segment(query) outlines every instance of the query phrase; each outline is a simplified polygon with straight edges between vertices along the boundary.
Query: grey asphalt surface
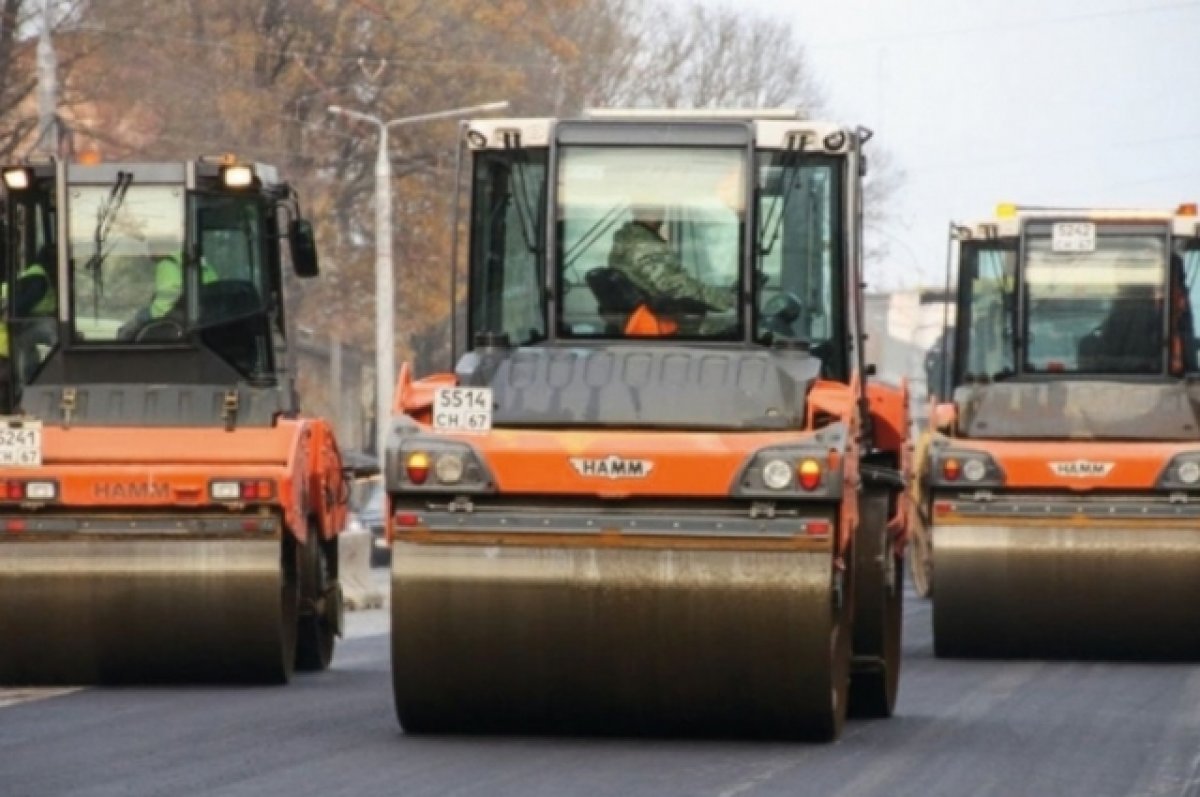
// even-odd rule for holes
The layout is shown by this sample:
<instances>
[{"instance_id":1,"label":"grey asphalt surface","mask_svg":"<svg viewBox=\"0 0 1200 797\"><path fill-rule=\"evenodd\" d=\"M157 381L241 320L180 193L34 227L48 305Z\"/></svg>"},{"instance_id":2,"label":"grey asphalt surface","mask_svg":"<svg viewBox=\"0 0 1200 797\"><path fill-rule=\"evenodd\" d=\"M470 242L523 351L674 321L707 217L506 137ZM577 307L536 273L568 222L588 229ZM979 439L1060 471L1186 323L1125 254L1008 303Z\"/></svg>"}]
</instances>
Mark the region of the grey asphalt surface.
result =
<instances>
[{"instance_id":1,"label":"grey asphalt surface","mask_svg":"<svg viewBox=\"0 0 1200 797\"><path fill-rule=\"evenodd\" d=\"M938 661L932 657L929 603L908 596L905 661L897 716L887 721L851 721L841 742L825 745L718 740L491 737L407 737L399 729L392 710L385 614L381 610L354 616L354 636L341 644L332 672L301 676L283 688L157 688L90 689L0 708L0 795L353 795L774 795L1200 795L1200 665Z\"/></svg>"}]
</instances>

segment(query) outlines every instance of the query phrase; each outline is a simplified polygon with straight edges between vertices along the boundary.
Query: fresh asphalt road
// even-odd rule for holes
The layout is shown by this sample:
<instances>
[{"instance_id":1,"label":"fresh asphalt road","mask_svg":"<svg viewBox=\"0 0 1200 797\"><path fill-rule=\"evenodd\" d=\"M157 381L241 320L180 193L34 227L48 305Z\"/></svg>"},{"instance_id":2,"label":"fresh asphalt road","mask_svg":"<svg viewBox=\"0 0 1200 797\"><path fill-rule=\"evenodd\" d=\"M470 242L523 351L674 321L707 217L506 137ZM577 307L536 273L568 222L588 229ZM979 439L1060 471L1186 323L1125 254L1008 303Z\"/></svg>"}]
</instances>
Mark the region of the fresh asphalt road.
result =
<instances>
[{"instance_id":1,"label":"fresh asphalt road","mask_svg":"<svg viewBox=\"0 0 1200 797\"><path fill-rule=\"evenodd\" d=\"M898 714L892 720L850 722L842 740L832 745L715 740L492 737L407 737L399 729L392 710L386 613L379 610L351 615L351 629L328 673L300 676L285 688L135 688L21 692L0 690L0 795L285 795L289 797L341 795L714 795L1200 795L1200 665L939 661L932 657L929 603L908 596L905 658Z\"/></svg>"}]
</instances>

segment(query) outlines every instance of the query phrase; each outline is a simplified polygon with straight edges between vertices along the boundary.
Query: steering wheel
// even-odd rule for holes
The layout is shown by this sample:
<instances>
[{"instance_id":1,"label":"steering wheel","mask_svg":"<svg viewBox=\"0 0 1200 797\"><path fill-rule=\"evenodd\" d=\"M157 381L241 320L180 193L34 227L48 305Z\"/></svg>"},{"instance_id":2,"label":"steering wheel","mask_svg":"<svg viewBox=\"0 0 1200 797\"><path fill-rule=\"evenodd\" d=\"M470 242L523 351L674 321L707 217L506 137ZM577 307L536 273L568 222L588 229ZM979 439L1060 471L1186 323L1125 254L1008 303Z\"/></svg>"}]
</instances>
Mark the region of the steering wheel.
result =
<instances>
[{"instance_id":1,"label":"steering wheel","mask_svg":"<svg viewBox=\"0 0 1200 797\"><path fill-rule=\"evenodd\" d=\"M781 291L766 302L760 312L765 321L767 329L774 337L793 338L797 337L792 327L800 317L803 306L798 297L789 292Z\"/></svg>"},{"instance_id":2,"label":"steering wheel","mask_svg":"<svg viewBox=\"0 0 1200 797\"><path fill-rule=\"evenodd\" d=\"M151 319L134 333L133 340L137 342L171 342L183 339L185 331L182 325L178 321L168 318Z\"/></svg>"}]
</instances>

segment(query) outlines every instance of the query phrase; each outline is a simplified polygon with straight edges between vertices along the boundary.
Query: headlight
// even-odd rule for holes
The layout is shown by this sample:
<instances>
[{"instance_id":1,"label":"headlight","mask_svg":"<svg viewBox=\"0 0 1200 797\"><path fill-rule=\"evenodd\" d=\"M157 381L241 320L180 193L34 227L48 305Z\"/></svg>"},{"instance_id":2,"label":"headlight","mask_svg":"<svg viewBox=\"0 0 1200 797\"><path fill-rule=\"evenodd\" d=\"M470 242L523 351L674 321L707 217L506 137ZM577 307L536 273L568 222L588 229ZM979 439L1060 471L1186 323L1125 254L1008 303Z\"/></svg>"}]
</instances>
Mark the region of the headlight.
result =
<instances>
[{"instance_id":1,"label":"headlight","mask_svg":"<svg viewBox=\"0 0 1200 797\"><path fill-rule=\"evenodd\" d=\"M215 500L236 501L240 499L241 495L241 487L239 482L235 481L215 481L210 483L210 497Z\"/></svg>"},{"instance_id":2,"label":"headlight","mask_svg":"<svg viewBox=\"0 0 1200 797\"><path fill-rule=\"evenodd\" d=\"M968 482L980 482L987 476L987 467L983 459L973 458L967 460L963 463L961 469L962 475Z\"/></svg>"},{"instance_id":3,"label":"headlight","mask_svg":"<svg viewBox=\"0 0 1200 797\"><path fill-rule=\"evenodd\" d=\"M255 177L253 167L246 165L231 165L223 168L221 171L223 181L226 187L231 188L245 188L252 185Z\"/></svg>"},{"instance_id":4,"label":"headlight","mask_svg":"<svg viewBox=\"0 0 1200 797\"><path fill-rule=\"evenodd\" d=\"M52 500L56 497L57 491L57 486L55 482L43 481L32 481L25 484L25 498L32 500Z\"/></svg>"},{"instance_id":5,"label":"headlight","mask_svg":"<svg viewBox=\"0 0 1200 797\"><path fill-rule=\"evenodd\" d=\"M10 190L17 191L28 189L31 183L30 174L29 170L22 168L5 169L3 173L3 178L6 185Z\"/></svg>"},{"instance_id":6,"label":"headlight","mask_svg":"<svg viewBox=\"0 0 1200 797\"><path fill-rule=\"evenodd\" d=\"M1179 481L1184 484L1193 485L1200 481L1200 462L1193 460L1189 460L1180 464L1176 472L1176 475Z\"/></svg>"},{"instance_id":7,"label":"headlight","mask_svg":"<svg viewBox=\"0 0 1200 797\"><path fill-rule=\"evenodd\" d=\"M456 453L447 453L439 456L436 461L435 472L438 481L444 484L456 484L462 480L465 468L464 459Z\"/></svg>"},{"instance_id":8,"label":"headlight","mask_svg":"<svg viewBox=\"0 0 1200 797\"><path fill-rule=\"evenodd\" d=\"M790 486L792 479L792 466L787 462L780 459L773 459L765 464L762 471L762 477L764 485L773 490L782 490Z\"/></svg>"}]
</instances>

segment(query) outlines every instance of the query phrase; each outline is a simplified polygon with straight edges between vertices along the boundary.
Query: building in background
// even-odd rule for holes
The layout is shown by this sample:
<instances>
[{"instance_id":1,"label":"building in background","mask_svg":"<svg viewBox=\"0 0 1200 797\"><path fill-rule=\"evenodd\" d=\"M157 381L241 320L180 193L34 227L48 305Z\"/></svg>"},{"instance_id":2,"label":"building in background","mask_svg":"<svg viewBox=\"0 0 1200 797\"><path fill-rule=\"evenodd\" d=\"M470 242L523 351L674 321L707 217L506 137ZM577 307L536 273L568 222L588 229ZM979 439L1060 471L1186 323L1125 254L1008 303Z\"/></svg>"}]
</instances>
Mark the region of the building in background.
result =
<instances>
[{"instance_id":1,"label":"building in background","mask_svg":"<svg viewBox=\"0 0 1200 797\"><path fill-rule=\"evenodd\" d=\"M947 326L952 330L955 322L955 310L952 291L948 293L944 287L926 288L885 293L870 293L865 296L864 326L868 336L865 346L866 362L875 365L880 379L896 385L907 378L912 402L911 416L921 425L926 417L931 385L926 384L932 374L936 383L944 365L942 337ZM953 353L948 345L946 353Z\"/></svg>"}]
</instances>

